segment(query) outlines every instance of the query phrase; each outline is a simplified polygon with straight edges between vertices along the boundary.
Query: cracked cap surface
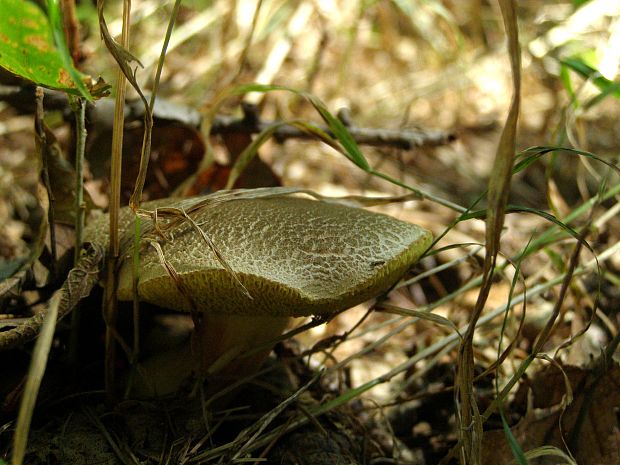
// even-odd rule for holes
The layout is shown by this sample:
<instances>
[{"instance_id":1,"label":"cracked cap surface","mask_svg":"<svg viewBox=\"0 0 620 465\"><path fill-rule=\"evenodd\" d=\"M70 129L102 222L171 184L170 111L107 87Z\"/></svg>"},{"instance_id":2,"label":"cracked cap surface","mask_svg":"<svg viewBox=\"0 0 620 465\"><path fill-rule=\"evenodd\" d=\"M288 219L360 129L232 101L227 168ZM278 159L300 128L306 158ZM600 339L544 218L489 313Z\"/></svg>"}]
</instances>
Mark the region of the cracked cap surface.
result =
<instances>
[{"instance_id":1,"label":"cracked cap surface","mask_svg":"<svg viewBox=\"0 0 620 465\"><path fill-rule=\"evenodd\" d=\"M164 307L183 311L282 316L300 316L330 313L352 307L389 289L432 243L431 233L416 225L362 209L329 202L296 197L283 197L236 199L202 208L192 216L236 275L225 269L205 240L188 220L174 228L171 240L159 240L164 257L178 275L178 280L173 279L163 265L154 247L143 238L141 252L141 272L138 287L139 299ZM123 300L131 300L131 256L121 265L118 296ZM132 211L124 208L121 213L121 223L129 234L133 234ZM107 228L107 216L89 227L90 231ZM150 208L175 204L171 200L150 202L143 206Z\"/></svg>"}]
</instances>

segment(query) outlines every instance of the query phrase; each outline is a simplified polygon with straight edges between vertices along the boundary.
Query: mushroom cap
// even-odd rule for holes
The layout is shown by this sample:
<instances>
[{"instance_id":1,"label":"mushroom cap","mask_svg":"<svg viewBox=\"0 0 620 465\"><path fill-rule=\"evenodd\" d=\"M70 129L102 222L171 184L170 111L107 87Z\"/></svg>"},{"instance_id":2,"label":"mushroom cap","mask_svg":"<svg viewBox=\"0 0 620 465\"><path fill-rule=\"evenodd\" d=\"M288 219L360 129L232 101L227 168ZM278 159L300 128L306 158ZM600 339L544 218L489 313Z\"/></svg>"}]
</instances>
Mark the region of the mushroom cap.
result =
<instances>
[{"instance_id":1,"label":"mushroom cap","mask_svg":"<svg viewBox=\"0 0 620 465\"><path fill-rule=\"evenodd\" d=\"M169 239L158 239L166 261L175 270L178 278L172 278L154 247L148 244L148 234L142 238L140 274L138 286L139 299L167 308L185 311L273 316L298 316L327 314L351 307L387 291L432 243L431 233L418 226L381 214L336 203L289 196L264 198L240 198L202 207L190 216L195 222L182 221L172 230ZM118 296L121 300L132 300L131 257L123 261L120 270ZM133 235L133 213L128 209L122 209L120 226ZM195 226L200 227L235 275L225 268ZM87 228L86 238L107 227L107 218ZM154 201L149 207L176 205L169 202Z\"/></svg>"}]
</instances>

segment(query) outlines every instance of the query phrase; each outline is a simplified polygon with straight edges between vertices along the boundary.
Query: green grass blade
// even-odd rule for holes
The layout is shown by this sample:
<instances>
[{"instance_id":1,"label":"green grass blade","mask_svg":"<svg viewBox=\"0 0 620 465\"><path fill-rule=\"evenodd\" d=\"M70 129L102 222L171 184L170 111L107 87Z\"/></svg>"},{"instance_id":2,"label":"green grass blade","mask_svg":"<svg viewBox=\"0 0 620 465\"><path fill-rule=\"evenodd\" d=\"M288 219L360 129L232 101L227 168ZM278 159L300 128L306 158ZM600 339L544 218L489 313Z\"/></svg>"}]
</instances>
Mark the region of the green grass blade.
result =
<instances>
[{"instance_id":1,"label":"green grass blade","mask_svg":"<svg viewBox=\"0 0 620 465\"><path fill-rule=\"evenodd\" d=\"M613 163L593 153L586 151L568 147L554 146L535 146L524 150L517 155L517 162L513 170L513 173L517 173L528 167L542 156L551 153L559 152L560 153L570 155L574 155L586 157L606 165L620 174L620 167Z\"/></svg>"},{"instance_id":2,"label":"green grass blade","mask_svg":"<svg viewBox=\"0 0 620 465\"><path fill-rule=\"evenodd\" d=\"M514 436L504 416L503 411L500 410L500 415L502 423L503 430L510 447L512 453L515 458L516 464L521 465L528 465L528 461L520 445Z\"/></svg>"},{"instance_id":3,"label":"green grass blade","mask_svg":"<svg viewBox=\"0 0 620 465\"><path fill-rule=\"evenodd\" d=\"M307 92L297 90L286 86L251 83L252 84L244 84L225 90L213 106L212 112L215 113L224 99L228 97L235 96L244 95L251 92L259 92L263 93L273 91L285 91L290 92L305 99L312 104L342 147L340 151L359 167L365 171L369 172L370 166L354 139L341 121L329 111L323 102L317 97Z\"/></svg>"},{"instance_id":4,"label":"green grass blade","mask_svg":"<svg viewBox=\"0 0 620 465\"><path fill-rule=\"evenodd\" d=\"M612 95L617 98L620 98L620 88L617 87L619 83L613 82L601 75L600 71L584 62L580 57L572 57L561 60L562 64L575 72L584 78L590 81L598 88L607 95Z\"/></svg>"},{"instance_id":5,"label":"green grass blade","mask_svg":"<svg viewBox=\"0 0 620 465\"><path fill-rule=\"evenodd\" d=\"M367 172L370 170L370 166L355 141L346 127L339 119L329 112L323 102L315 96L305 93L301 94L311 103L321 116L342 146L345 150L344 154L359 167Z\"/></svg>"}]
</instances>

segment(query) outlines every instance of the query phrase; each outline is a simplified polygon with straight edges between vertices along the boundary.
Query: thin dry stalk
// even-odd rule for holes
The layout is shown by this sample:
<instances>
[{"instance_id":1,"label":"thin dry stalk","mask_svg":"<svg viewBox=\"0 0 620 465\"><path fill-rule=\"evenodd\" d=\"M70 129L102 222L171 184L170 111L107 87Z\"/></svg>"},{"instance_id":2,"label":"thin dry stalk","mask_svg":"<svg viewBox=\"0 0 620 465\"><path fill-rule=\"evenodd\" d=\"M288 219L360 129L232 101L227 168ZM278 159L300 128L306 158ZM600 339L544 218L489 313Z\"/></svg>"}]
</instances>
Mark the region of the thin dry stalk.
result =
<instances>
[{"instance_id":1,"label":"thin dry stalk","mask_svg":"<svg viewBox=\"0 0 620 465\"><path fill-rule=\"evenodd\" d=\"M459 348L457 363L458 371L455 381L457 410L461 448L459 457L461 464L481 464L482 419L478 411L474 395L474 361L473 340L476 324L481 315L490 292L497 258L500 248L500 239L511 182L514 161L516 132L520 103L520 51L518 36L515 1L510 0L499 0L507 36L513 81L513 95L509 112L499 143L489 185L486 231L486 252L483 271L483 282L467 331Z\"/></svg>"},{"instance_id":2,"label":"thin dry stalk","mask_svg":"<svg viewBox=\"0 0 620 465\"><path fill-rule=\"evenodd\" d=\"M124 122L124 112L126 81L126 75L120 66L117 75L117 89L115 105L112 146L110 182L111 186L110 199L110 239L107 266L104 307L105 322L107 327L106 334L106 349L105 376L106 390L110 399L114 397L115 385L115 376L116 344L112 329L115 325L117 316L116 281L115 265L119 255L120 246L119 229L122 153ZM121 39L121 45L124 49L128 49L131 5L130 0L124 0L123 5L123 25ZM103 9L103 0L98 0L98 9L102 34L104 30Z\"/></svg>"}]
</instances>

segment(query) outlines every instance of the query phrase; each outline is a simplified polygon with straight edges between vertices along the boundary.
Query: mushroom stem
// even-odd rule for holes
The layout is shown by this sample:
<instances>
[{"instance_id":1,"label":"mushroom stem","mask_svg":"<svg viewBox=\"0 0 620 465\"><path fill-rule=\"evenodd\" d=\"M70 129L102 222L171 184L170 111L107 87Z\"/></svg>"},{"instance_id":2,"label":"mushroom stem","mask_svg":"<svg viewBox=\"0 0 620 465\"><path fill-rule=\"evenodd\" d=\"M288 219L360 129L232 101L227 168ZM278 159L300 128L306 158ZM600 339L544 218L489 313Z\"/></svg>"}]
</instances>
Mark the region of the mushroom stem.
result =
<instances>
[{"instance_id":1,"label":"mushroom stem","mask_svg":"<svg viewBox=\"0 0 620 465\"><path fill-rule=\"evenodd\" d=\"M168 395L178 391L193 371L200 382L208 379L207 393L214 393L226 385L232 380L237 380L256 372L271 350L274 340L282 334L292 318L286 317L200 314L194 316L194 330L192 334L191 341L148 359L141 363L131 389L131 394L139 398ZM248 356L243 354L250 351L254 352Z\"/></svg>"},{"instance_id":2,"label":"mushroom stem","mask_svg":"<svg viewBox=\"0 0 620 465\"><path fill-rule=\"evenodd\" d=\"M199 378L205 378L218 381L232 378L237 379L255 372L260 366L271 350L274 340L284 332L291 318L287 317L207 314L194 314L194 331L192 335L192 352L196 372ZM241 354L258 349L252 354L245 356ZM264 345L264 349L259 348Z\"/></svg>"},{"instance_id":3,"label":"mushroom stem","mask_svg":"<svg viewBox=\"0 0 620 465\"><path fill-rule=\"evenodd\" d=\"M166 199L143 205L156 210L162 218L142 240L140 249L141 269L137 298L167 308L193 313L195 325L191 347L178 355L189 354L182 362L192 368L200 380L208 379L210 391L227 380L238 379L255 371L269 352L269 346L284 330L290 316L328 315L354 306L389 290L433 242L431 233L418 226L383 215L335 202L288 196L292 191L283 188L225 192L184 200ZM118 296L120 300L134 300L132 260L124 259L120 268ZM90 225L85 240L99 244L108 243L109 217ZM129 208L123 212L123 237L129 240L135 215ZM179 373L180 363L172 367ZM240 281L247 292L241 292Z\"/></svg>"}]
</instances>

